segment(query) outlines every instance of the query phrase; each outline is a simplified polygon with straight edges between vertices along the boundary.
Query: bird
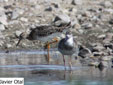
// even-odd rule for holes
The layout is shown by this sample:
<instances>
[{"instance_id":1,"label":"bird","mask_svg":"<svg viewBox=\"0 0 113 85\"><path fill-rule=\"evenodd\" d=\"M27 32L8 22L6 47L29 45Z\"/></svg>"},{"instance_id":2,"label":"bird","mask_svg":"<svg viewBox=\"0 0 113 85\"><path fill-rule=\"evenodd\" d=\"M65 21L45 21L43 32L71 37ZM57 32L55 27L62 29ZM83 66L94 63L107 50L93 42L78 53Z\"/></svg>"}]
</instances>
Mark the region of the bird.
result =
<instances>
[{"instance_id":1,"label":"bird","mask_svg":"<svg viewBox=\"0 0 113 85\"><path fill-rule=\"evenodd\" d=\"M70 32L72 31L67 31L65 35L65 38L61 39L58 44L58 51L62 54L63 58L64 66L65 66L65 70L66 70L65 57L65 55L69 56L68 59L69 57L68 61L70 70L72 70L72 65L71 58L74 53L76 53L78 56L79 49L77 43L73 37L72 33Z\"/></svg>"},{"instance_id":2,"label":"bird","mask_svg":"<svg viewBox=\"0 0 113 85\"><path fill-rule=\"evenodd\" d=\"M61 37L61 34L64 33L71 28L71 22L68 23L62 26L56 27L58 26L50 25L43 25L37 26L33 29L30 30L32 31L28 34L27 35L26 37L26 32L21 33L19 37L19 39L16 45L17 46L18 46L21 40L25 38L29 40L38 40L46 43L46 45L45 45L47 49L47 50L48 64L50 61L50 52L49 54L50 48L50 44L52 44L58 42L58 38L56 37Z\"/></svg>"}]
</instances>

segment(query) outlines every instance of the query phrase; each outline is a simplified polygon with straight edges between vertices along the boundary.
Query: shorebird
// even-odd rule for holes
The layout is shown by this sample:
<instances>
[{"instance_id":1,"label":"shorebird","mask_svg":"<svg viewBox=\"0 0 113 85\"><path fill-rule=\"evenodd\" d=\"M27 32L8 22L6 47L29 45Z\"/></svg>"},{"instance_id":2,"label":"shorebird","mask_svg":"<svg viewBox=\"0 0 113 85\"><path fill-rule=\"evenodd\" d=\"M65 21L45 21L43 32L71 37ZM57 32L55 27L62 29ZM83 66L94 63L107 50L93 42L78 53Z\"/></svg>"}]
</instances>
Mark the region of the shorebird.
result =
<instances>
[{"instance_id":1,"label":"shorebird","mask_svg":"<svg viewBox=\"0 0 113 85\"><path fill-rule=\"evenodd\" d=\"M49 25L45 25L37 26L36 28L32 29L30 33L26 36L26 33L21 33L20 38L19 36L19 40L16 45L17 46L18 46L20 42L24 37L25 39L25 35L27 39L32 40L40 40L38 41L46 42L46 45L45 45L47 49L48 62L49 64L50 58L50 53L49 55L50 48L50 44L58 42L58 40L59 39L55 38L61 36L61 34L66 32L66 31L70 29L71 25L71 22L69 22L69 23L64 25L64 26L59 27L52 25L53 26ZM51 41L52 40L54 41Z\"/></svg>"},{"instance_id":2,"label":"shorebird","mask_svg":"<svg viewBox=\"0 0 113 85\"><path fill-rule=\"evenodd\" d=\"M72 65L71 58L74 53L77 53L78 56L78 47L77 43L74 39L72 34L69 30L67 33L66 31L65 37L66 38L64 38L59 41L58 48L59 52L62 54L63 58L63 59L64 64L65 68L66 71L65 58L64 56L67 55L69 56L68 62L69 64L70 70L72 70Z\"/></svg>"}]
</instances>

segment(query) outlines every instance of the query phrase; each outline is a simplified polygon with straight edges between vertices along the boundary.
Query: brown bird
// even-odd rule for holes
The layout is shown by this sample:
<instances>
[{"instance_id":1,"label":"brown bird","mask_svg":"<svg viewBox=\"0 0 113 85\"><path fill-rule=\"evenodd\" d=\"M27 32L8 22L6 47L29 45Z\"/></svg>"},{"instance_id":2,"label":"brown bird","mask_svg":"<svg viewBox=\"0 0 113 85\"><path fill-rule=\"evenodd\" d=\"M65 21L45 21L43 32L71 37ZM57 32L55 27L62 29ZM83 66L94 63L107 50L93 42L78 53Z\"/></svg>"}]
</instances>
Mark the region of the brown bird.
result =
<instances>
[{"instance_id":1,"label":"brown bird","mask_svg":"<svg viewBox=\"0 0 113 85\"><path fill-rule=\"evenodd\" d=\"M21 35L20 35L18 43L15 45L18 46L20 42L24 37L25 39L25 35L26 37L27 39L32 40L38 40L44 42L46 42L46 47L48 50L47 49L48 59L48 63L50 60L50 56L49 52L50 48L50 44L58 42L58 39L55 37L60 37L62 33L64 33L68 30L69 30L71 26L71 22L69 22L69 23L59 27L52 25L53 26L49 25L44 25L38 26L35 28L31 30L30 34L29 34L26 36L26 33L21 33ZM53 41L50 40L54 39L53 40Z\"/></svg>"}]
</instances>

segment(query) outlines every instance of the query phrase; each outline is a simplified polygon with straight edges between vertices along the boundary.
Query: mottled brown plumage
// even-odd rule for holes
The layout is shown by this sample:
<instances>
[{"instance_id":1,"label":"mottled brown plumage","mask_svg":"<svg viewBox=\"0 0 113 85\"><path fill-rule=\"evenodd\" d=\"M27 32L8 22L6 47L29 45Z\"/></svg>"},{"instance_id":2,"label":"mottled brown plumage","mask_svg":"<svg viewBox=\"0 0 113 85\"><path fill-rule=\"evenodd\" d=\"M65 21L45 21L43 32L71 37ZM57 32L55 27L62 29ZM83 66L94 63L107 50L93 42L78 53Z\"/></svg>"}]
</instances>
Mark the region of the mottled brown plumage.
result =
<instances>
[{"instance_id":1,"label":"mottled brown plumage","mask_svg":"<svg viewBox=\"0 0 113 85\"><path fill-rule=\"evenodd\" d=\"M59 41L56 39L53 40L55 41L50 42L52 39L58 36L61 36L62 33L68 30L69 30L69 29L71 26L71 22L70 22L67 24L59 27L52 25L46 25L38 26L35 28L30 30L32 31L26 36L26 35L25 31L24 33L20 33L22 34L20 35L18 43L15 45L18 46L21 40L25 38L29 39L30 40L38 40L46 42L48 42L46 46L47 46L48 50L48 62L50 58L49 53L50 48L50 44L57 42Z\"/></svg>"},{"instance_id":2,"label":"mottled brown plumage","mask_svg":"<svg viewBox=\"0 0 113 85\"><path fill-rule=\"evenodd\" d=\"M32 29L30 33L27 38L31 40L36 40L37 39L38 41L37 37L40 38L46 37L51 35L55 33L61 33L65 30L68 30L69 29L71 25L70 26L71 23L72 22L68 23L68 24L61 27L51 26L51 25L37 26L36 28ZM57 35L56 34L56 36L57 36Z\"/></svg>"}]
</instances>

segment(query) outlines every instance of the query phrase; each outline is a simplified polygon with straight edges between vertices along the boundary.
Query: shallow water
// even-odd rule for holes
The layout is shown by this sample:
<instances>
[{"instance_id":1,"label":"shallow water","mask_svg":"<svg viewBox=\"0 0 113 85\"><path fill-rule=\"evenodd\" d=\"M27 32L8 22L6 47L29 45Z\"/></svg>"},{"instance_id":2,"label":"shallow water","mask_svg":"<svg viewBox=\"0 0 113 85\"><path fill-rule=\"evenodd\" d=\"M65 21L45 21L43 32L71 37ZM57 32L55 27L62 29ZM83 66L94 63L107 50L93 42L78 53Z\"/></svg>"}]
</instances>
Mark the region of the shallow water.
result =
<instances>
[{"instance_id":1,"label":"shallow water","mask_svg":"<svg viewBox=\"0 0 113 85\"><path fill-rule=\"evenodd\" d=\"M62 59L58 53L59 52L53 52L53 55L51 52L52 58L51 65L47 65L47 63L45 59L43 54L45 53L46 55L46 52L40 51L18 51L14 52L11 52L7 54L3 52L0 53L1 54L0 57L0 77L24 77L25 79L25 85L113 85L113 69L111 68L104 68L104 69L100 71L98 68L92 67L85 67L80 65L76 65L76 61L74 64L71 72L70 70L67 64L66 68L67 70L66 72L63 65L61 62L57 64L56 63L57 58L59 58L60 61ZM56 60L54 60L55 58Z\"/></svg>"}]
</instances>

